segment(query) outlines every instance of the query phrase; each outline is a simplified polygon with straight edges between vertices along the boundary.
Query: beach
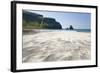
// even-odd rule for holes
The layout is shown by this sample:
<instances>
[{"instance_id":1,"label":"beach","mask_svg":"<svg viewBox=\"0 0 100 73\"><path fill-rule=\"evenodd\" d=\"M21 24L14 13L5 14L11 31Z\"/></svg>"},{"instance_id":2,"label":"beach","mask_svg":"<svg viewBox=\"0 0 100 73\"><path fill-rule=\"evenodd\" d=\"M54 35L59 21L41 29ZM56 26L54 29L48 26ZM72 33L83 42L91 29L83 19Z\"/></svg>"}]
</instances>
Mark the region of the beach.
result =
<instances>
[{"instance_id":1,"label":"beach","mask_svg":"<svg viewBox=\"0 0 100 73\"><path fill-rule=\"evenodd\" d=\"M48 32L41 31L37 31L35 34L34 32L29 34L23 34L23 41L22 56L22 62L26 63L33 62L45 62L60 61L67 61L82 60L90 60L91 58L91 33L89 32L81 32L73 31L69 31L65 30L67 31L51 31L53 32L47 31Z\"/></svg>"}]
</instances>

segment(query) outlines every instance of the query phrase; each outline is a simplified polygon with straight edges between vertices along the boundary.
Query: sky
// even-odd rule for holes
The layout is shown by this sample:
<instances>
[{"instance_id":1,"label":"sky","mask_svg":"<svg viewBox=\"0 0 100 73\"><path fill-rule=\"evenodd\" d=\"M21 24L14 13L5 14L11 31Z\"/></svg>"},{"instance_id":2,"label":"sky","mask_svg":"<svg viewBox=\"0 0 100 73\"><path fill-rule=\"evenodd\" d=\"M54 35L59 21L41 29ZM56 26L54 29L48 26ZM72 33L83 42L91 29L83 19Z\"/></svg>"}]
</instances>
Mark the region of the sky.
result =
<instances>
[{"instance_id":1,"label":"sky","mask_svg":"<svg viewBox=\"0 0 100 73\"><path fill-rule=\"evenodd\" d=\"M55 20L61 24L62 26L62 28L67 28L71 25L76 29L90 29L91 28L90 24L91 26L91 14L90 13L86 13L72 12L61 12L47 11L40 11L28 10L28 11L39 14L43 15L44 17L55 18Z\"/></svg>"}]
</instances>

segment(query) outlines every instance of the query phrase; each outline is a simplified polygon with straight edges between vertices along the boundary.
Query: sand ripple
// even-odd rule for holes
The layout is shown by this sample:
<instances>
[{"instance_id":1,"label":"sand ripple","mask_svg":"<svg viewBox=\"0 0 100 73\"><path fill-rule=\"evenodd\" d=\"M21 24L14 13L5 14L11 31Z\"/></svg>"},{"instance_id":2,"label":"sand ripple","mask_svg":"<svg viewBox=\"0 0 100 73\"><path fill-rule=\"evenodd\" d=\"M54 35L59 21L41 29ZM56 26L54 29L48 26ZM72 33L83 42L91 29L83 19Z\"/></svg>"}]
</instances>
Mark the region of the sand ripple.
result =
<instances>
[{"instance_id":1,"label":"sand ripple","mask_svg":"<svg viewBox=\"0 0 100 73\"><path fill-rule=\"evenodd\" d=\"M60 31L62 32L43 32L35 34L27 35L23 35L23 45L22 54L23 60L21 61L26 62L38 62L53 61L62 61L77 60L86 60L91 58L90 53L91 55L91 48L90 33L74 32L75 31L71 32L70 31L68 32Z\"/></svg>"}]
</instances>

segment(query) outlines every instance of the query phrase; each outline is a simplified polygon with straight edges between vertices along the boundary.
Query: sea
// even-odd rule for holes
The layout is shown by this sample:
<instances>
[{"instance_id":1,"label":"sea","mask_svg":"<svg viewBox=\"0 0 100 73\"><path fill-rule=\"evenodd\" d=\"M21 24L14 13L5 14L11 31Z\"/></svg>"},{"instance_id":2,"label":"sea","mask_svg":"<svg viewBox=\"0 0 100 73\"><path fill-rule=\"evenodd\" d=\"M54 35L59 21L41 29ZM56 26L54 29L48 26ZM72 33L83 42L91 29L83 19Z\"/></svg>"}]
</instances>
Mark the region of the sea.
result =
<instances>
[{"instance_id":1,"label":"sea","mask_svg":"<svg viewBox=\"0 0 100 73\"><path fill-rule=\"evenodd\" d=\"M60 30L56 29L40 29L39 31L47 32L60 31L69 31L82 32L91 32L91 29L77 29L71 30L59 29Z\"/></svg>"}]
</instances>

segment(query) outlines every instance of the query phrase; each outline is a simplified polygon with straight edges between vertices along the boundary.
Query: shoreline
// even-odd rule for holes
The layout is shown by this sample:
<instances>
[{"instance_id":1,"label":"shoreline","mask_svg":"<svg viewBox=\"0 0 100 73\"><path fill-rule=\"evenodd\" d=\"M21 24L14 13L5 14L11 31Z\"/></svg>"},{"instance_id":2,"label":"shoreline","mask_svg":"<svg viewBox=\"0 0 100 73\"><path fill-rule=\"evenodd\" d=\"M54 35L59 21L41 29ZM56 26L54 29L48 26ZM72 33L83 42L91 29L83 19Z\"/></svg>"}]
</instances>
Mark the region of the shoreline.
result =
<instances>
[{"instance_id":1,"label":"shoreline","mask_svg":"<svg viewBox=\"0 0 100 73\"><path fill-rule=\"evenodd\" d=\"M64 31L69 32L80 32L89 33L91 31L89 29L85 29L90 31L80 31L81 30L85 30L83 29L77 29L71 30L59 29L24 29L23 32L23 34L33 34L41 32L54 32L52 31L59 32L57 31L62 32L62 31L66 32Z\"/></svg>"}]
</instances>

